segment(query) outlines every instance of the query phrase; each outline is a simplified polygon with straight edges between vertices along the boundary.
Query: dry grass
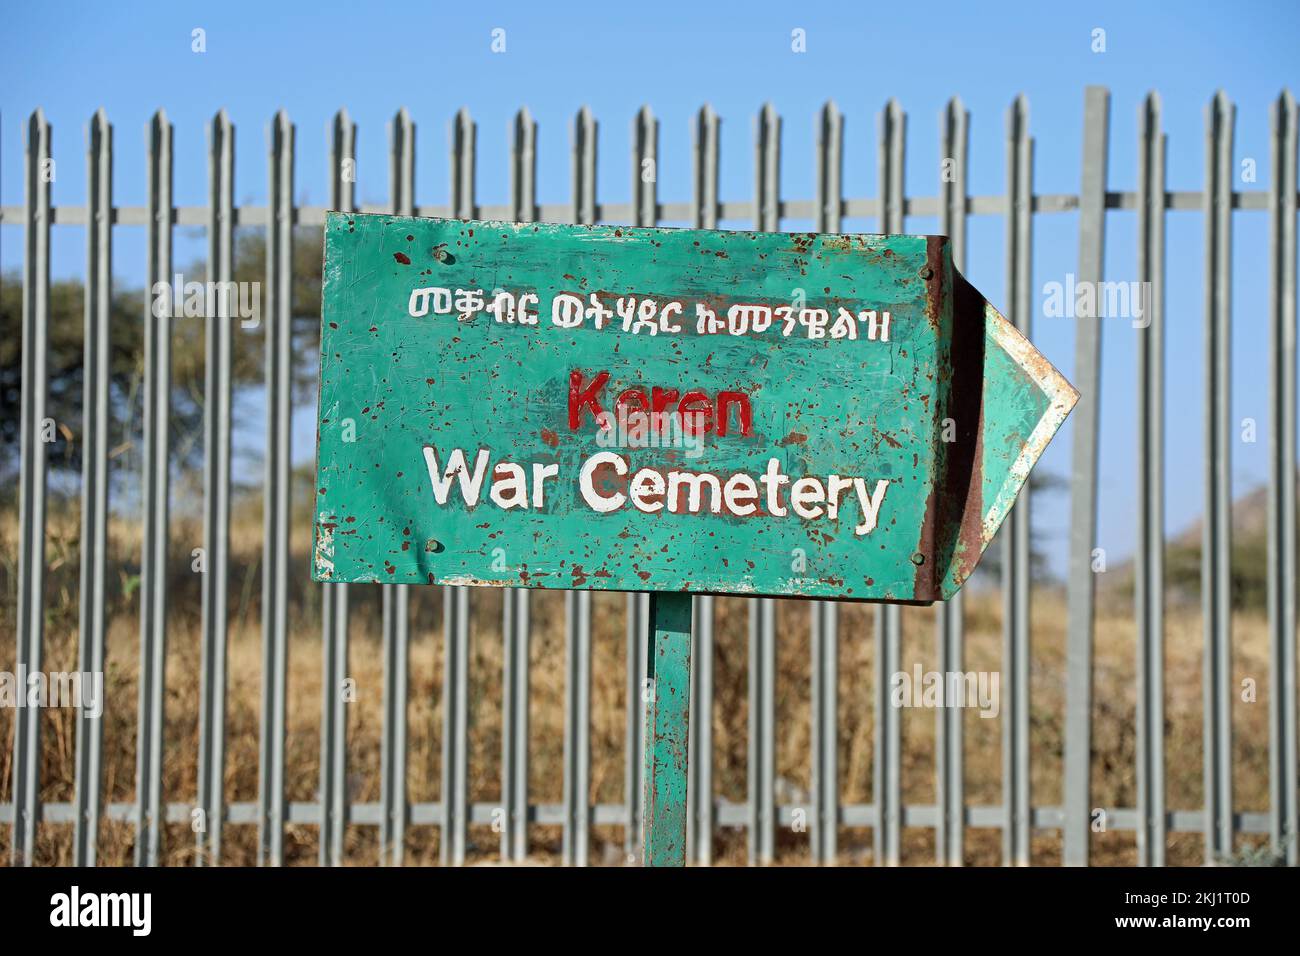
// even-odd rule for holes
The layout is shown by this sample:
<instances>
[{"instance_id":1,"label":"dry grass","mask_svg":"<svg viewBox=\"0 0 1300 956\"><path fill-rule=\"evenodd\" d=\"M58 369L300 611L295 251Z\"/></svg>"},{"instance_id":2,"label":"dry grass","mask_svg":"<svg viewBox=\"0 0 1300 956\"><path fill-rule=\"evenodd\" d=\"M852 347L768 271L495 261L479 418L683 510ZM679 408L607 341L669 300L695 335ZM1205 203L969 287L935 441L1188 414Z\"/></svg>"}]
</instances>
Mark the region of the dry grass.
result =
<instances>
[{"instance_id":1,"label":"dry grass","mask_svg":"<svg viewBox=\"0 0 1300 956\"><path fill-rule=\"evenodd\" d=\"M260 529L256 510L242 514L233 532L225 795L229 802L256 799L261 658L257 602ZM1099 807L1134 806L1134 635L1131 608L1108 597L1099 609L1094 672L1092 796ZM173 525L173 572L167 656L164 799L189 802L195 794L199 687L197 576L189 572L189 548L202 539L197 526L181 519ZM139 529L114 524L111 579L119 583L107 642L104 801L131 801L134 794L139 592L126 597ZM1166 740L1169 808L1201 806L1201 627L1196 613L1173 607L1168 620ZM1036 592L1032 633L1031 746L1033 803L1040 806L1060 801L1065 673L1064 604L1057 591ZM532 603L530 793L533 802L560 802L563 729L563 596L535 591ZM625 690L624 596L596 594L593 607L592 801L617 802L622 797ZM442 657L440 589L413 590L409 700L409 799L437 800L439 789ZM286 788L290 801L314 800L318 778L321 663L317 590L307 586L291 609ZM839 735L842 801L868 802L871 794L873 673L872 608L845 604L841 612ZM501 693L500 594L482 590L474 595L470 676L470 793L475 802L499 798ZM350 669L359 697L349 710L348 765L352 800L378 800L382 681L376 588L353 588ZM717 601L714 726L717 797L732 801L745 799L747 642L745 601ZM783 800L797 799L809 787L809 645L806 604L782 601L778 611L777 768ZM1234 680L1253 678L1260 689L1258 703L1235 702L1235 797L1238 810L1263 810L1267 804L1267 641L1263 616L1241 613L1234 622ZM51 512L45 671L76 668L76 523ZM994 805L1001 800L1001 719L981 719L972 709L965 714L967 802ZM70 710L42 712L42 800L67 801L73 797L75 726ZM933 803L934 710L904 711L904 799L910 803ZM996 595L972 592L967 599L966 669L997 670L1001 658L1000 609ZM0 513L0 577L6 585L0 611L0 670L14 670L14 515ZM903 663L935 667L932 611L904 609ZM35 855L41 863L70 863L71 826L42 823ZM1094 836L1094 862L1127 865L1136 861L1133 833L1112 832ZM133 838L129 824L107 823L101 828L101 862L130 863ZM0 802L11 800L13 711L0 709ZM1000 831L967 831L967 863L999 863ZM291 826L285 844L289 863L316 862L316 827ZM226 862L255 862L255 827L226 827ZM437 861L437 828L421 826L408 833L407 860L422 864ZM376 828L352 826L347 835L349 860L363 864L377 861ZM596 827L593 834L593 862L621 862L622 830ZM904 862L925 865L933 860L932 832L908 828L904 833ZM870 862L871 831L844 829L840 837L844 863ZM186 826L167 827L165 862L191 863L194 839ZM1199 834L1177 834L1170 837L1170 863L1196 864L1203 858ZM779 832L778 857L789 864L808 860L806 834ZM560 842L557 827L534 827L531 847L539 860L555 860ZM719 862L744 862L744 833L736 830L716 836ZM1060 842L1056 831L1040 831L1033 838L1033 862L1058 863ZM498 839L487 827L472 827L471 858L493 859ZM297 579L307 581L306 554L294 555ZM9 829L0 829L0 860L8 860Z\"/></svg>"}]
</instances>

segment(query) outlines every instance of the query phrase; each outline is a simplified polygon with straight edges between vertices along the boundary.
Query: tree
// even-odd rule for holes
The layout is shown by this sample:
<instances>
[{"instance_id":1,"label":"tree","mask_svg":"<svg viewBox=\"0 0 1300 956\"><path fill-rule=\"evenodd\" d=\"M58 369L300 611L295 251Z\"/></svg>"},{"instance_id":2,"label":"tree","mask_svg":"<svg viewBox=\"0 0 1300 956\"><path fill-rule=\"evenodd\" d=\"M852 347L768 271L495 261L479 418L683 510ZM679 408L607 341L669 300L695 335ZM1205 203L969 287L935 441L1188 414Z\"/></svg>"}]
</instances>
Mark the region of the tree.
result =
<instances>
[{"instance_id":1,"label":"tree","mask_svg":"<svg viewBox=\"0 0 1300 956\"><path fill-rule=\"evenodd\" d=\"M78 474L81 466L84 310L85 288L78 278L51 283L47 362L48 388L47 415L56 422L57 439L47 451L51 476ZM147 290L115 281L110 316L110 456L127 458L122 467L137 472L143 408L143 334L146 311L154 302ZM202 461L206 318L184 317L172 319L170 454L175 467L196 467ZM0 439L0 502L16 501L13 478L19 465L22 333L22 290L20 274L11 271L0 278ZM319 334L321 267L321 231L302 227L295 232L292 293L295 401L311 401L315 380ZM254 329L237 327L232 339L232 388L237 393L262 387L265 334L265 237L260 231L246 230L237 235L235 281L256 283L262 319ZM206 282L205 264L197 263L182 271L185 281ZM252 417L247 403L233 402L235 416ZM237 417L234 428L249 424Z\"/></svg>"}]
</instances>

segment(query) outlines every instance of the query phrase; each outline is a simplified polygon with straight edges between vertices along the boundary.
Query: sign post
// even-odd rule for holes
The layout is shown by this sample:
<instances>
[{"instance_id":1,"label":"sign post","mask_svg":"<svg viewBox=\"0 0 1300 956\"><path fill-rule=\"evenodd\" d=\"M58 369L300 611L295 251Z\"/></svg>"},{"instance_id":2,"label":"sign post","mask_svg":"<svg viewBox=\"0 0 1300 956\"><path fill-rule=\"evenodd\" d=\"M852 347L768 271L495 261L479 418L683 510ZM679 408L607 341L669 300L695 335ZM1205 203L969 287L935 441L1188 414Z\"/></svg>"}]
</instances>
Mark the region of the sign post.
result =
<instances>
[{"instance_id":1,"label":"sign post","mask_svg":"<svg viewBox=\"0 0 1300 956\"><path fill-rule=\"evenodd\" d=\"M646 714L643 750L644 806L643 864L647 866L684 866L686 862L687 804L687 768L690 685L690 660L692 613L692 595L680 593L652 593L650 597L650 638L648 642L647 685L643 692Z\"/></svg>"},{"instance_id":2,"label":"sign post","mask_svg":"<svg viewBox=\"0 0 1300 956\"><path fill-rule=\"evenodd\" d=\"M946 237L794 234L510 223L331 213L326 220L314 576L321 581L651 591L646 696L643 861L648 865L684 864L691 595L701 593L925 604L952 596L969 576L1046 445L1078 398L1073 388L953 267Z\"/></svg>"}]
</instances>

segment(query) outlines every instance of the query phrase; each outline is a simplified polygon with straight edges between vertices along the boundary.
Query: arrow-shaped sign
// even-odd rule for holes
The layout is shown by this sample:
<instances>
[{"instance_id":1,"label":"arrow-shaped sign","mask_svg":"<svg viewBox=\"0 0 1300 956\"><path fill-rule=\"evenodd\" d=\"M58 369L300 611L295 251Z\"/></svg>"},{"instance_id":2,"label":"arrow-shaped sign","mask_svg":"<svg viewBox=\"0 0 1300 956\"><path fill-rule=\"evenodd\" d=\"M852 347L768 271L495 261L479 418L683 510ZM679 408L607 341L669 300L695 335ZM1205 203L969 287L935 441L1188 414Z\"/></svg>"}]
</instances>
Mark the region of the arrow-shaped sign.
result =
<instances>
[{"instance_id":1,"label":"arrow-shaped sign","mask_svg":"<svg viewBox=\"0 0 1300 956\"><path fill-rule=\"evenodd\" d=\"M317 580L806 596L924 603L952 595L968 577L1078 393L956 270L945 237L793 234L506 223L333 213L326 220L315 568Z\"/></svg>"}]
</instances>

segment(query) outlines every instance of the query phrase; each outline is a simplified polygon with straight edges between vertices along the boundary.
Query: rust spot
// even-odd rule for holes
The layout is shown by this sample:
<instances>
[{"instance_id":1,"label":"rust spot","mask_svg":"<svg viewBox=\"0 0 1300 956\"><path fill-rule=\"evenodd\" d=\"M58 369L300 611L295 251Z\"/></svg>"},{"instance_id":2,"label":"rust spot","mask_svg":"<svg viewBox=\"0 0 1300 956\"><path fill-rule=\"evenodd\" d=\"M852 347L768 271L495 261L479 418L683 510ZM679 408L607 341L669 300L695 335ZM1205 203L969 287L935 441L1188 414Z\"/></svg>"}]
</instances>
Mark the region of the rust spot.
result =
<instances>
[{"instance_id":1,"label":"rust spot","mask_svg":"<svg viewBox=\"0 0 1300 956\"><path fill-rule=\"evenodd\" d=\"M926 236L926 265L924 269L926 288L926 304L925 315L931 325L936 331L940 330L943 319L945 280L944 262L948 244L947 236Z\"/></svg>"},{"instance_id":2,"label":"rust spot","mask_svg":"<svg viewBox=\"0 0 1300 956\"><path fill-rule=\"evenodd\" d=\"M404 265L408 265L412 262L409 257L403 253L397 251L394 255L394 259L399 263Z\"/></svg>"},{"instance_id":3,"label":"rust spot","mask_svg":"<svg viewBox=\"0 0 1300 956\"><path fill-rule=\"evenodd\" d=\"M808 435L794 431L793 431L776 443L778 447L785 447L790 445L807 443Z\"/></svg>"},{"instance_id":4,"label":"rust spot","mask_svg":"<svg viewBox=\"0 0 1300 956\"><path fill-rule=\"evenodd\" d=\"M956 441L937 443L942 460L937 478L945 493L936 501L932 494L916 551L936 557L916 568L916 597L921 600L938 598L944 579L963 581L973 569L983 551L983 404L982 399L985 350L983 298L960 274L955 274L953 292L950 385L946 408L939 417L951 417L956 424Z\"/></svg>"},{"instance_id":5,"label":"rust spot","mask_svg":"<svg viewBox=\"0 0 1300 956\"><path fill-rule=\"evenodd\" d=\"M555 431L548 429L542 429L540 435L542 442L547 445L553 448L558 447L559 439Z\"/></svg>"}]
</instances>

